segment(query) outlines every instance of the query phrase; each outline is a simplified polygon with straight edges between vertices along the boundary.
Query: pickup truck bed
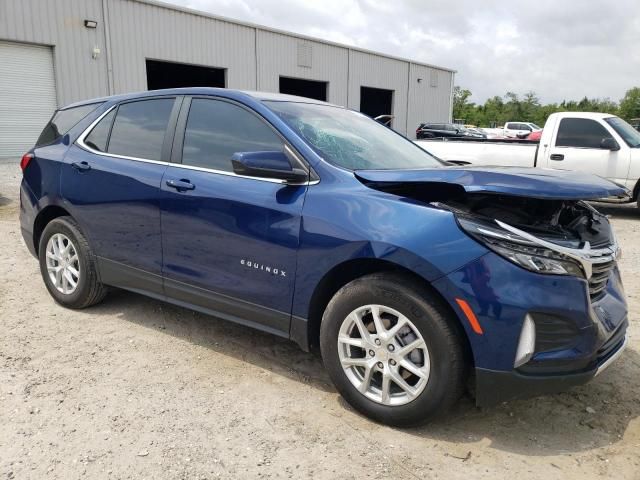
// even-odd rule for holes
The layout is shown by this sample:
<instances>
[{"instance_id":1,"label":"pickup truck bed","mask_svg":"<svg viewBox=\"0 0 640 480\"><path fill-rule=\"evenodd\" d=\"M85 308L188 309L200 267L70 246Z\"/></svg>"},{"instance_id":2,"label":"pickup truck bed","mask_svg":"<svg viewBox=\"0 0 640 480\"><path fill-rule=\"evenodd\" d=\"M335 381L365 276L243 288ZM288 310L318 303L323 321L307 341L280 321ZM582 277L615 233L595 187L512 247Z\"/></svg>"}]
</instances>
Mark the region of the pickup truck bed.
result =
<instances>
[{"instance_id":1,"label":"pickup truck bed","mask_svg":"<svg viewBox=\"0 0 640 480\"><path fill-rule=\"evenodd\" d=\"M428 140L418 140L414 142L432 154L445 161L467 162L474 165L507 166L535 167L536 153L538 146L537 142L525 142L508 141L504 142L490 141L471 141L467 140L461 141L451 140L432 139Z\"/></svg>"}]
</instances>

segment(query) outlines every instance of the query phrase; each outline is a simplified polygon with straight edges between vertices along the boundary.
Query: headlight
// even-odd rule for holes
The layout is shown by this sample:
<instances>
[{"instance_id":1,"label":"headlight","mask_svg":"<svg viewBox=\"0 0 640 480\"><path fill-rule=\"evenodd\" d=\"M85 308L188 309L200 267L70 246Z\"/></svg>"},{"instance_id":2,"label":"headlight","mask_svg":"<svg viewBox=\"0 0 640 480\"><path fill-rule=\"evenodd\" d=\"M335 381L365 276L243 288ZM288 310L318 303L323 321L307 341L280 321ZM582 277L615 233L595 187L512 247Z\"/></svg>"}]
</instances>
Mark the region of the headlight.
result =
<instances>
[{"instance_id":1,"label":"headlight","mask_svg":"<svg viewBox=\"0 0 640 480\"><path fill-rule=\"evenodd\" d=\"M467 233L496 253L525 269L539 273L585 277L584 272L576 261L562 254L535 244L525 239L498 227L463 217L458 217L459 224Z\"/></svg>"}]
</instances>

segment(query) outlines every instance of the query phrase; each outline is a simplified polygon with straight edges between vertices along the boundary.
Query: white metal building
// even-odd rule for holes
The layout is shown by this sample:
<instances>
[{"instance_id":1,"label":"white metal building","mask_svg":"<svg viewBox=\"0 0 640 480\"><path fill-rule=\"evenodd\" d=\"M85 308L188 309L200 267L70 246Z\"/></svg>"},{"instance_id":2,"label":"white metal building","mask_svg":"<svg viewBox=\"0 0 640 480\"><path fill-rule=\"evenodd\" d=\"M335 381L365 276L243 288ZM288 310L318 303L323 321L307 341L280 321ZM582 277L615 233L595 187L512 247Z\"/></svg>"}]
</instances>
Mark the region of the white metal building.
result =
<instances>
[{"instance_id":1,"label":"white metal building","mask_svg":"<svg viewBox=\"0 0 640 480\"><path fill-rule=\"evenodd\" d=\"M0 0L0 157L19 156L32 145L54 109L77 100L148 89L189 86L210 86L289 93L317 98L362 111L373 116L384 114L394 114L393 128L412 137L420 121L445 122L451 120L454 70L448 69L220 17L149 0Z\"/></svg>"}]
</instances>

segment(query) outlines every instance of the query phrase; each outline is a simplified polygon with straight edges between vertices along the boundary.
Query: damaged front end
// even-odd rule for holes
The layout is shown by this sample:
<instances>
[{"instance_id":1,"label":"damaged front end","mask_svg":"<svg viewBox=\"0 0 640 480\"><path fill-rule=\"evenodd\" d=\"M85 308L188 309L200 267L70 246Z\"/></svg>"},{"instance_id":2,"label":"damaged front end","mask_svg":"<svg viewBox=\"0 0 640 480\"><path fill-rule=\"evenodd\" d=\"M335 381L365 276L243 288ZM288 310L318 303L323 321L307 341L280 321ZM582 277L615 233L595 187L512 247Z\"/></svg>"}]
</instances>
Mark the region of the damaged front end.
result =
<instances>
[{"instance_id":1,"label":"damaged front end","mask_svg":"<svg viewBox=\"0 0 640 480\"><path fill-rule=\"evenodd\" d=\"M604 290L610 273L620 252L608 219L583 201L626 195L627 189L602 178L577 172L535 169L476 167L452 167L436 169L356 171L356 177L368 187L453 211L463 231L499 255L528 270L539 273L557 275L569 275L586 279L589 284L589 293L592 300Z\"/></svg>"},{"instance_id":2,"label":"damaged front end","mask_svg":"<svg viewBox=\"0 0 640 480\"><path fill-rule=\"evenodd\" d=\"M431 202L435 206L453 211L461 228L472 237L506 259L528 270L543 274L570 275L586 279L589 286L589 296L593 301L604 291L607 281L621 252L608 219L583 201L565 201L536 199L490 194L468 194L454 200L441 202Z\"/></svg>"},{"instance_id":3,"label":"damaged front end","mask_svg":"<svg viewBox=\"0 0 640 480\"><path fill-rule=\"evenodd\" d=\"M477 406L486 406L510 399L558 391L587 382L613 362L622 352L626 343L627 307L616 263L620 250L608 219L585 201L627 194L625 189L599 177L571 172L560 172L537 169L455 168L416 170L358 171L354 174L367 187L397 196L400 201L448 211L464 234L487 248L489 252L435 280L432 284L458 315L467 334L473 355Z\"/></svg>"}]
</instances>

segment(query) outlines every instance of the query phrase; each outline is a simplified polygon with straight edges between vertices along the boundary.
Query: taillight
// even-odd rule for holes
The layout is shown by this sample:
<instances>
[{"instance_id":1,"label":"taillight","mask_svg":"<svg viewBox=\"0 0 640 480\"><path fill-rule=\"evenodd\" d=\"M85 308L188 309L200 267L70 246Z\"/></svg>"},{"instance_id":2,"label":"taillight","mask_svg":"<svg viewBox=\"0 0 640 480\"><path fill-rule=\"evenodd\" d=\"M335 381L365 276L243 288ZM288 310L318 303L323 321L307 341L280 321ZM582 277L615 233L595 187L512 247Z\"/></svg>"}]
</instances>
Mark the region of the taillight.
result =
<instances>
[{"instance_id":1,"label":"taillight","mask_svg":"<svg viewBox=\"0 0 640 480\"><path fill-rule=\"evenodd\" d=\"M22 158L20 162L20 167L23 172L27 167L30 162L34 157L35 156L31 153L26 153Z\"/></svg>"}]
</instances>

